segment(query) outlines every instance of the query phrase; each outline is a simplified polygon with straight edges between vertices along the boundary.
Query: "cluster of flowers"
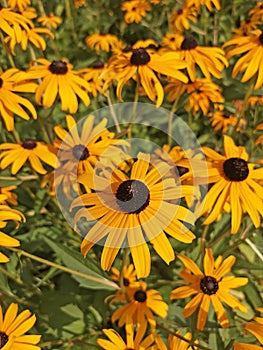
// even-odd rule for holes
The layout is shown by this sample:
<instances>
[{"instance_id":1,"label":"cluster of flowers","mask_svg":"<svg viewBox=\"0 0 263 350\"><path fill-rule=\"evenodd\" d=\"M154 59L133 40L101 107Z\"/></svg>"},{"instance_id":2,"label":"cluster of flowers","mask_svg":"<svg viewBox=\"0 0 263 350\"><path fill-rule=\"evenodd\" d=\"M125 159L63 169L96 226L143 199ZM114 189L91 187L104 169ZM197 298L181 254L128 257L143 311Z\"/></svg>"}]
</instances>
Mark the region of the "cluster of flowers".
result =
<instances>
[{"instance_id":1,"label":"cluster of flowers","mask_svg":"<svg viewBox=\"0 0 263 350\"><path fill-rule=\"evenodd\" d=\"M75 70L66 58L50 61L45 58L34 58L26 71L13 66L0 74L0 113L8 133L14 136L16 143L5 142L0 145L0 169L10 168L11 175L17 175L27 163L36 174L44 175L41 186L47 185L50 195L55 197L57 189L61 189L73 210L76 229L84 236L80 251L85 257L95 244L105 240L101 256L102 270L113 271L112 279L118 282L120 287L111 299L111 305L117 302L124 304L113 312L112 321L125 328L126 341L113 329L103 330L109 340L98 339L98 344L105 350L149 349L167 349L159 334L154 313L163 318L167 317L168 307L157 290L147 289L147 283L137 279L146 278L151 272L151 248L168 264L175 259L175 253L167 235L183 243L192 243L196 236L189 228L197 218L203 218L202 224L208 225L219 220L226 213L231 215L230 232L235 235L239 232L243 216L249 216L255 228L260 228L263 211L263 175L262 160L249 157L245 147L236 145L234 139L225 133L231 131L232 135L245 127L245 110L263 104L262 97L247 94L241 106L235 103L236 113L231 113L226 109L222 88L212 80L220 80L234 55L242 55L233 65L232 78L244 72L241 82L251 81L249 92L260 89L263 84L261 61L263 50L263 33L259 28L263 23L263 3L259 2L248 14L248 19L240 24L233 37L220 48L216 37L212 46L199 45L194 34L185 34L198 19L203 6L209 11L221 10L219 0L185 0L182 8L174 10L169 19L171 31L162 37L160 42L150 39L128 44L113 34L95 33L86 38L86 45L99 55L102 51L110 54L107 62L97 61L91 67ZM214 130L223 132L223 153L208 147L201 147L206 159L202 160L194 155L189 162L189 153L178 146L164 145L161 154L139 152L134 160L129 155L129 142L107 129L107 118L97 123L93 115L89 115L80 125L72 115L66 115L67 130L60 125L54 126L55 140L45 134L46 142L28 138L21 141L15 130L14 115L26 120L38 118L38 107L50 108L60 99L62 110L74 114L78 111L80 99L87 108L93 99L102 94L110 104L110 90L116 87L116 97L123 103L123 89L135 89L135 102L146 97L160 107L166 101L173 104L172 112L176 111L181 98L185 98L184 109L195 117L202 115L210 118ZM248 308L230 293L231 289L247 285L248 278L229 275L236 258L232 255L224 260L221 255L214 259L212 249L206 247L203 257L203 271L186 255L177 255L184 267L180 274L186 285L171 291L171 300L186 298L195 295L182 311L185 318L189 317L198 309L197 329L202 331L206 324L209 307L211 303L222 328L230 327L223 303L244 313ZM29 0L9 0L6 7L0 6L0 25L2 44L6 46L11 65L17 44L24 50L34 46L45 52L47 44L40 34L45 34L54 41L54 30L63 20L53 14L39 16ZM23 335L35 324L35 316L26 311L17 316L18 306L11 303L4 318L0 316L0 349L41 349L36 345L41 338L36 335ZM9 220L19 223L25 221L24 215L8 205L18 205L14 186L0 187L0 228L4 228ZM138 23L156 6L164 6L164 1L131 0L122 2L125 24ZM198 348L198 344L189 332L182 336L179 331L168 338L168 350ZM263 345L263 319L255 316L255 322L248 322L245 327ZM119 251L125 245L126 258L130 254L134 265L125 262L119 271L112 267ZM16 247L20 244L18 240L1 231L0 245L4 247ZM83 218L88 222L96 221L89 230L78 228ZM261 348L235 342L235 350ZM209 187L207 194L202 199L196 185ZM19 93L35 93L35 105L27 97L22 97ZM76 9L86 5L86 1L75 1ZM1 252L0 263L8 262L8 258ZM263 140L261 135L254 143L259 146ZM257 129L263 130L263 124L258 124Z\"/></svg>"}]
</instances>

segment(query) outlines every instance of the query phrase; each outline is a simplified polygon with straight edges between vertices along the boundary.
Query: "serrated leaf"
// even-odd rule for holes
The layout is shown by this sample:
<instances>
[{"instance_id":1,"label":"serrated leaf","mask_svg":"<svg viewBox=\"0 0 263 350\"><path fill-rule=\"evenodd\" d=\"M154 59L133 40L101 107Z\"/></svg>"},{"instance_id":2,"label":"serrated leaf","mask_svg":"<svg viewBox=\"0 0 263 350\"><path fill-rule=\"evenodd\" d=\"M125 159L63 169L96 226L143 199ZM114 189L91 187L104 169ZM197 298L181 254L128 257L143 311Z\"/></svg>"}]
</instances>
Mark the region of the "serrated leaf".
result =
<instances>
[{"instance_id":1,"label":"serrated leaf","mask_svg":"<svg viewBox=\"0 0 263 350\"><path fill-rule=\"evenodd\" d=\"M84 264L81 254L72 251L66 247L58 245L57 243L46 237L44 237L44 240L49 246L61 259L67 268L69 268L73 278L80 283L80 286L85 288L92 289L98 289L115 290L119 287L113 282L101 276L90 269Z\"/></svg>"}]
</instances>

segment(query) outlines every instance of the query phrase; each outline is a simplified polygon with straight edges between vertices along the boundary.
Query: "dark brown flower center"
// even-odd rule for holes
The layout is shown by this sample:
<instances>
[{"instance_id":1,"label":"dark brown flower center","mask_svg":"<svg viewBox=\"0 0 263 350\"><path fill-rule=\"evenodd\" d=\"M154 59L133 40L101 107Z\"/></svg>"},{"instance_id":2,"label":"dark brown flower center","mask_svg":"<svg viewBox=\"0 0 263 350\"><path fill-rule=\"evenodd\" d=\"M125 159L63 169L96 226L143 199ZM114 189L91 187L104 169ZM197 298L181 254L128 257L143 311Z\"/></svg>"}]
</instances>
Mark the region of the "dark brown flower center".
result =
<instances>
[{"instance_id":1,"label":"dark brown flower center","mask_svg":"<svg viewBox=\"0 0 263 350\"><path fill-rule=\"evenodd\" d=\"M92 67L96 69L99 69L104 67L104 63L101 61L97 61L99 62L95 62Z\"/></svg>"},{"instance_id":2,"label":"dark brown flower center","mask_svg":"<svg viewBox=\"0 0 263 350\"><path fill-rule=\"evenodd\" d=\"M180 176L181 176L188 172L189 170L185 167L180 166L176 166L176 169L179 175Z\"/></svg>"},{"instance_id":3,"label":"dark brown flower center","mask_svg":"<svg viewBox=\"0 0 263 350\"><path fill-rule=\"evenodd\" d=\"M148 206L150 201L150 195L149 191L147 187L143 182L136 180L126 180L120 184L117 190L116 195L116 201L121 210L126 213L133 214L138 214Z\"/></svg>"},{"instance_id":4,"label":"dark brown flower center","mask_svg":"<svg viewBox=\"0 0 263 350\"><path fill-rule=\"evenodd\" d=\"M230 158L223 162L223 170L226 178L231 181L244 181L247 177L249 173L249 169L247 163L244 159L233 157L235 158Z\"/></svg>"},{"instance_id":5,"label":"dark brown flower center","mask_svg":"<svg viewBox=\"0 0 263 350\"><path fill-rule=\"evenodd\" d=\"M0 80L0 89L3 85L3 81L1 77Z\"/></svg>"},{"instance_id":6,"label":"dark brown flower center","mask_svg":"<svg viewBox=\"0 0 263 350\"><path fill-rule=\"evenodd\" d=\"M130 283L128 279L127 278L123 278L123 285L126 287L128 287Z\"/></svg>"},{"instance_id":7,"label":"dark brown flower center","mask_svg":"<svg viewBox=\"0 0 263 350\"><path fill-rule=\"evenodd\" d=\"M139 48L137 49L133 49L132 52L133 52L131 57L130 60L131 64L134 65L138 66L141 65L146 65L150 60L150 56L147 51L143 48Z\"/></svg>"},{"instance_id":8,"label":"dark brown flower center","mask_svg":"<svg viewBox=\"0 0 263 350\"><path fill-rule=\"evenodd\" d=\"M263 32L261 35L260 33L259 40L261 45L263 45Z\"/></svg>"},{"instance_id":9,"label":"dark brown flower center","mask_svg":"<svg viewBox=\"0 0 263 350\"><path fill-rule=\"evenodd\" d=\"M132 46L130 45L126 45L124 49L121 51L125 53L132 51Z\"/></svg>"},{"instance_id":10,"label":"dark brown flower center","mask_svg":"<svg viewBox=\"0 0 263 350\"><path fill-rule=\"evenodd\" d=\"M136 291L134 294L134 300L135 300L141 303L145 302L147 298L147 295L145 291L138 290L140 291Z\"/></svg>"},{"instance_id":11,"label":"dark brown flower center","mask_svg":"<svg viewBox=\"0 0 263 350\"><path fill-rule=\"evenodd\" d=\"M75 159L80 160L86 160L89 156L89 152L87 148L83 145L80 144L73 147L73 154L75 158Z\"/></svg>"},{"instance_id":12,"label":"dark brown flower center","mask_svg":"<svg viewBox=\"0 0 263 350\"><path fill-rule=\"evenodd\" d=\"M195 39L191 34L190 36L186 37L183 41L181 45L181 49L184 50L189 50L193 49L198 45L196 40Z\"/></svg>"},{"instance_id":13,"label":"dark brown flower center","mask_svg":"<svg viewBox=\"0 0 263 350\"><path fill-rule=\"evenodd\" d=\"M31 139L25 139L22 143L22 147L26 149L33 149L37 146L37 142L35 140Z\"/></svg>"},{"instance_id":14,"label":"dark brown flower center","mask_svg":"<svg viewBox=\"0 0 263 350\"><path fill-rule=\"evenodd\" d=\"M8 341L9 338L8 337L6 334L7 333L1 332L0 333L0 349L3 348Z\"/></svg>"},{"instance_id":15,"label":"dark brown flower center","mask_svg":"<svg viewBox=\"0 0 263 350\"><path fill-rule=\"evenodd\" d=\"M180 8L177 12L178 15L181 15L183 12L182 8L181 10Z\"/></svg>"},{"instance_id":16,"label":"dark brown flower center","mask_svg":"<svg viewBox=\"0 0 263 350\"><path fill-rule=\"evenodd\" d=\"M226 112L223 113L223 118L228 119L230 118L230 113Z\"/></svg>"},{"instance_id":17,"label":"dark brown flower center","mask_svg":"<svg viewBox=\"0 0 263 350\"><path fill-rule=\"evenodd\" d=\"M53 74L62 75L66 74L68 70L67 63L63 61L54 61L50 64L49 69Z\"/></svg>"},{"instance_id":18,"label":"dark brown flower center","mask_svg":"<svg viewBox=\"0 0 263 350\"><path fill-rule=\"evenodd\" d=\"M200 282L200 287L203 293L209 295L216 294L219 288L217 280L213 277L209 276L206 276L202 278Z\"/></svg>"}]
</instances>

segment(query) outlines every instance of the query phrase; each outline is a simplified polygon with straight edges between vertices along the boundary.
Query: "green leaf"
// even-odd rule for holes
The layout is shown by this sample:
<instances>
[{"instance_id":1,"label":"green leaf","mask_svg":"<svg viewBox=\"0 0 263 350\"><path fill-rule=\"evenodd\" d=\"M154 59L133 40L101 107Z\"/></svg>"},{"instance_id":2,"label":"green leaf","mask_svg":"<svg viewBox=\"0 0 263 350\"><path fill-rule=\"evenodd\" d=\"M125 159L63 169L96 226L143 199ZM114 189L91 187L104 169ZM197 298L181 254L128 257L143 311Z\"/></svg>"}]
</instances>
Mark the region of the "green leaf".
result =
<instances>
[{"instance_id":1,"label":"green leaf","mask_svg":"<svg viewBox=\"0 0 263 350\"><path fill-rule=\"evenodd\" d=\"M119 287L115 283L101 276L90 269L85 265L84 260L81 255L68 249L67 247L58 245L57 243L46 237L44 237L44 240L63 262L67 268L69 268L73 278L80 283L80 286L85 288L92 289L98 289L115 290Z\"/></svg>"}]
</instances>

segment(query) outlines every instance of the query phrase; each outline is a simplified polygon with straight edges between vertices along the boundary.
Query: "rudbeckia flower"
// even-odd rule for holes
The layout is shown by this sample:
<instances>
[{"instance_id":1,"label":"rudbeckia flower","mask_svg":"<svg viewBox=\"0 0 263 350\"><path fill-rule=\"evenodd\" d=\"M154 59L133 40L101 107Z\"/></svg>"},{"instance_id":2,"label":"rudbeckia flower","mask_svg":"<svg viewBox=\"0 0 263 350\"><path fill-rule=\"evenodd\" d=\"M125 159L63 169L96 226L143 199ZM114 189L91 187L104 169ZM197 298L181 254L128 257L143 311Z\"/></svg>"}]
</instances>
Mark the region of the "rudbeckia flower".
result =
<instances>
[{"instance_id":1,"label":"rudbeckia flower","mask_svg":"<svg viewBox=\"0 0 263 350\"><path fill-rule=\"evenodd\" d=\"M10 8L5 8L0 5L0 29L8 35L15 37L16 37L17 41L17 42L21 42L22 38L22 28L27 31L34 26L32 22L30 20L18 13L17 13Z\"/></svg>"},{"instance_id":2,"label":"rudbeckia flower","mask_svg":"<svg viewBox=\"0 0 263 350\"><path fill-rule=\"evenodd\" d=\"M179 58L187 63L187 67L186 68L191 81L195 82L196 76L196 65L199 67L206 78L210 78L212 75L219 79L223 76L221 73L224 68L228 66L228 62L222 49L218 47L211 47L199 46L195 38L191 35L182 38L180 48L177 52L179 53Z\"/></svg>"},{"instance_id":3,"label":"rudbeckia flower","mask_svg":"<svg viewBox=\"0 0 263 350\"><path fill-rule=\"evenodd\" d=\"M258 105L261 106L263 106L263 96L261 95L253 95L249 97L247 103L248 106L254 107Z\"/></svg>"},{"instance_id":4,"label":"rudbeckia flower","mask_svg":"<svg viewBox=\"0 0 263 350\"><path fill-rule=\"evenodd\" d=\"M17 8L19 12L23 12L27 7L31 5L31 0L8 0L8 4L7 2L9 8L13 9Z\"/></svg>"},{"instance_id":5,"label":"rudbeckia flower","mask_svg":"<svg viewBox=\"0 0 263 350\"><path fill-rule=\"evenodd\" d=\"M0 155L0 168L4 169L12 164L11 169L11 174L16 174L26 162L28 160L33 170L41 174L45 174L47 171L43 167L40 160L46 163L54 168L56 164L57 160L56 156L52 147L42 142L39 142L32 139L26 139L22 142L17 144L8 143L4 143L0 145L0 149L2 152Z\"/></svg>"},{"instance_id":6,"label":"rudbeckia flower","mask_svg":"<svg viewBox=\"0 0 263 350\"><path fill-rule=\"evenodd\" d=\"M15 349L24 350L41 350L41 348L35 344L39 343L41 336L32 334L26 335L24 334L32 328L36 321L36 316L31 314L30 310L23 310L18 316L18 305L12 302L6 311L5 315L1 317L0 322L0 343L1 349L6 350L11 350ZM0 313L2 316L2 308L0 305Z\"/></svg>"},{"instance_id":7,"label":"rudbeckia flower","mask_svg":"<svg viewBox=\"0 0 263 350\"><path fill-rule=\"evenodd\" d=\"M102 77L103 72L107 69L107 65L100 61L96 61L92 66L93 67L85 68L83 69L78 71L79 75L88 82L90 86L91 94L95 97L97 97L98 92L102 94L104 93L103 87L104 83L104 81Z\"/></svg>"},{"instance_id":8,"label":"rudbeckia flower","mask_svg":"<svg viewBox=\"0 0 263 350\"><path fill-rule=\"evenodd\" d=\"M250 10L248 15L250 16L252 20L261 21L262 21L263 17L263 2L257 2L257 4Z\"/></svg>"},{"instance_id":9,"label":"rudbeckia flower","mask_svg":"<svg viewBox=\"0 0 263 350\"><path fill-rule=\"evenodd\" d=\"M157 315L163 318L167 316L168 309L168 305L164 302L159 292L153 289L147 290L147 284L144 282L139 282L139 286L133 289L131 294L129 303L117 309L113 314L111 319L113 323L118 320L118 325L121 327L126 324L127 320L127 315L129 315L132 319L133 324L136 324L143 325L145 328L148 322L151 327L153 331L156 327L156 321L154 317L153 312Z\"/></svg>"},{"instance_id":10,"label":"rudbeckia flower","mask_svg":"<svg viewBox=\"0 0 263 350\"><path fill-rule=\"evenodd\" d=\"M247 322L245 328L245 330L249 332L255 337L256 337L260 344L261 345L256 345L241 343L234 343L234 350L261 350L263 345L263 318L258 317L254 317L255 322ZM257 308L258 311L263 312L263 308Z\"/></svg>"},{"instance_id":11,"label":"rudbeckia flower","mask_svg":"<svg viewBox=\"0 0 263 350\"><path fill-rule=\"evenodd\" d=\"M169 50L175 51L179 49L182 41L183 35L178 33L166 33L166 34L162 39L161 45L165 48L163 48L159 49L158 53L167 52L169 48Z\"/></svg>"},{"instance_id":12,"label":"rudbeckia flower","mask_svg":"<svg viewBox=\"0 0 263 350\"><path fill-rule=\"evenodd\" d=\"M187 99L184 105L186 110L191 112L195 117L200 110L201 110L204 115L207 115L211 107L219 107L223 104L225 100L222 94L222 89L219 85L215 84L212 80L204 78L200 79L198 77L195 81L184 84L182 82L175 79L168 79L168 83L164 90L169 92L167 98L169 102L173 102L179 97L185 94Z\"/></svg>"},{"instance_id":13,"label":"rudbeckia flower","mask_svg":"<svg viewBox=\"0 0 263 350\"><path fill-rule=\"evenodd\" d=\"M217 131L221 130L222 134L225 134L231 125L233 128L237 123L238 120L236 116L232 113L230 113L226 111L216 110L216 111L209 114L211 124L215 131Z\"/></svg>"},{"instance_id":14,"label":"rudbeckia flower","mask_svg":"<svg viewBox=\"0 0 263 350\"><path fill-rule=\"evenodd\" d=\"M196 341L192 342L192 334L189 332L182 336L180 330L175 333L179 336L169 335L168 340L168 350L198 350L198 347L196 347L192 344L198 344L198 341ZM158 350L167 350L167 348L163 341L159 335L156 335L156 343L158 346Z\"/></svg>"},{"instance_id":15,"label":"rudbeckia flower","mask_svg":"<svg viewBox=\"0 0 263 350\"><path fill-rule=\"evenodd\" d=\"M196 15L198 14L194 7L191 7L185 6L175 11L174 11L170 19L171 28L175 33L176 31L183 32L184 30L188 30L190 29L190 25L189 21L196 23L197 21Z\"/></svg>"},{"instance_id":16,"label":"rudbeckia flower","mask_svg":"<svg viewBox=\"0 0 263 350\"><path fill-rule=\"evenodd\" d=\"M18 204L17 199L17 195L11 191L15 190L18 187L16 186L7 186L5 187L0 187L0 203L2 204L6 204L6 203L14 205L16 205Z\"/></svg>"},{"instance_id":17,"label":"rudbeckia flower","mask_svg":"<svg viewBox=\"0 0 263 350\"><path fill-rule=\"evenodd\" d=\"M109 340L102 339L98 339L97 341L99 345L102 349L109 350L158 350L155 344L155 339L153 333L144 338L146 331L146 326L140 326L137 331L135 336L134 333L134 326L131 317L127 314L127 320L125 328L126 334L126 341L124 341L122 337L113 329L103 329L103 333L106 335Z\"/></svg>"},{"instance_id":18,"label":"rudbeckia flower","mask_svg":"<svg viewBox=\"0 0 263 350\"><path fill-rule=\"evenodd\" d=\"M139 81L151 101L156 101L156 106L158 107L162 104L164 96L163 88L159 79L155 74L158 73L175 78L187 84L188 78L179 69L186 68L187 64L181 60L176 52L171 52L165 53L161 56L151 50L145 48L150 45L149 41L141 42L135 44L128 52L124 51L111 57L108 63L109 78L111 81L116 79L118 81L117 90L117 97L122 101L121 95L123 86L132 78ZM104 78L107 80L106 71Z\"/></svg>"},{"instance_id":19,"label":"rudbeckia flower","mask_svg":"<svg viewBox=\"0 0 263 350\"><path fill-rule=\"evenodd\" d=\"M205 5L209 11L213 11L213 6L219 11L221 9L220 2L219 0L186 0L187 2L187 6L190 7L192 6L197 8L197 9L199 13L201 5Z\"/></svg>"},{"instance_id":20,"label":"rudbeckia flower","mask_svg":"<svg viewBox=\"0 0 263 350\"><path fill-rule=\"evenodd\" d=\"M78 8L84 6L86 4L86 0L74 0L74 4L75 8Z\"/></svg>"},{"instance_id":21,"label":"rudbeckia flower","mask_svg":"<svg viewBox=\"0 0 263 350\"><path fill-rule=\"evenodd\" d=\"M107 52L109 52L115 49L120 47L121 43L117 36L109 33L103 33L97 34L95 33L86 37L85 42L88 48L95 49L98 55L100 50Z\"/></svg>"},{"instance_id":22,"label":"rudbeckia flower","mask_svg":"<svg viewBox=\"0 0 263 350\"><path fill-rule=\"evenodd\" d=\"M77 212L75 218L76 224L82 216L88 221L98 220L87 233L81 244L81 252L85 257L93 245L106 238L101 258L101 265L104 270L109 270L119 250L125 241L130 248L137 274L139 278L148 276L150 272L151 261L149 249L144 239L148 239L155 250L168 265L175 258L174 251L165 233L184 243L191 243L195 236L182 222L192 223L195 219L193 214L187 209L179 205L178 200L188 194L193 194L193 186L181 186L175 182L175 178L165 178L171 168L165 161L150 165L150 154L138 153L138 159L131 167L129 175L117 168L111 169L104 168L100 175L83 175L79 177L79 182L94 190L94 193L86 193L73 201L72 208L81 207Z\"/></svg>"},{"instance_id":23,"label":"rudbeckia flower","mask_svg":"<svg viewBox=\"0 0 263 350\"><path fill-rule=\"evenodd\" d=\"M228 50L226 56L228 59L236 55L242 55L236 62L232 71L232 77L235 78L239 72L240 73L245 72L240 82L246 82L253 77L257 75L256 82L254 88L256 90L262 86L263 82L263 69L261 64L261 60L263 56L263 32L258 29L253 31L252 31L250 35L246 35L242 37L235 37L226 42L223 46L224 47L235 45L235 47Z\"/></svg>"},{"instance_id":24,"label":"rudbeckia flower","mask_svg":"<svg viewBox=\"0 0 263 350\"><path fill-rule=\"evenodd\" d=\"M232 255L224 260L220 255L215 261L211 249L206 249L205 256L203 262L204 272L202 272L196 264L191 259L184 255L180 255L177 257L181 260L185 267L181 272L180 275L189 285L180 287L175 289L171 292L171 300L185 298L195 295L193 299L189 302L187 304L183 310L183 314L186 318L192 315L197 309L200 304L200 308L198 313L197 328L199 330L203 330L206 322L209 308L211 302L219 322L222 327L225 328L229 327L229 322L225 311L222 302L235 309L245 312L247 308L232 295L229 293L231 289L246 285L248 282L248 278L229 276L223 276L230 272L233 265L234 265L236 258Z\"/></svg>"},{"instance_id":25,"label":"rudbeckia flower","mask_svg":"<svg viewBox=\"0 0 263 350\"><path fill-rule=\"evenodd\" d=\"M54 142L56 148L60 148L58 155L59 160L63 164L70 162L71 164L75 163L75 165L78 169L78 174L92 174L95 166L99 159L101 160L110 154L110 158L107 160L110 162L114 159L118 165L118 163L123 160L122 152L121 149L113 145L127 145L127 143L122 140L115 139L113 132L108 131L106 127L107 119L105 118L98 124L95 127L94 122L95 118L93 115L89 115L84 121L80 131L78 129L78 125L72 116L68 115L67 114L66 119L67 126L69 131L68 132L60 126L56 126L54 129L56 135L61 139Z\"/></svg>"},{"instance_id":26,"label":"rudbeckia flower","mask_svg":"<svg viewBox=\"0 0 263 350\"><path fill-rule=\"evenodd\" d=\"M28 114L24 108L26 108L31 114L35 120L37 116L36 110L29 100L18 95L16 92L34 92L37 86L35 83L27 82L21 82L21 75L19 69L9 69L0 75L0 113L3 119L5 124L8 131L12 131L14 128L14 114L28 121L30 118Z\"/></svg>"},{"instance_id":27,"label":"rudbeckia flower","mask_svg":"<svg viewBox=\"0 0 263 350\"><path fill-rule=\"evenodd\" d=\"M36 90L36 102L40 105L47 107L52 107L57 96L59 94L61 101L63 111L67 110L71 113L75 113L78 108L78 96L87 107L91 103L88 94L90 87L88 83L83 79L79 77L73 69L72 65L65 60L55 61L50 62L45 59L38 59L33 62L40 64L38 65L32 65L27 72L27 79L42 79Z\"/></svg>"},{"instance_id":28,"label":"rudbeckia flower","mask_svg":"<svg viewBox=\"0 0 263 350\"><path fill-rule=\"evenodd\" d=\"M20 242L16 239L12 237L11 237L3 232L0 231L0 246L3 247L16 247L20 246ZM5 255L1 252L0 253L0 263L4 263L9 262L10 259Z\"/></svg>"},{"instance_id":29,"label":"rudbeckia flower","mask_svg":"<svg viewBox=\"0 0 263 350\"><path fill-rule=\"evenodd\" d=\"M147 11L151 11L151 6L144 0L132 0L128 1L123 1L121 5L121 10L125 12L124 21L128 24L134 23L132 22L139 23L142 19L142 18L146 16L147 12Z\"/></svg>"},{"instance_id":30,"label":"rudbeckia flower","mask_svg":"<svg viewBox=\"0 0 263 350\"><path fill-rule=\"evenodd\" d=\"M45 26L50 29L53 28L53 29L57 29L57 26L62 23L62 19L60 17L56 16L52 13L50 13L50 14L46 16L42 16L38 17L37 21L42 25Z\"/></svg>"},{"instance_id":31,"label":"rudbeckia flower","mask_svg":"<svg viewBox=\"0 0 263 350\"><path fill-rule=\"evenodd\" d=\"M263 215L263 188L257 181L263 178L263 168L255 168L255 164L248 162L248 155L244 147L236 146L232 138L228 136L224 135L224 156L207 147L201 148L209 160L208 173L208 178L199 181L208 184L213 184L201 205L201 210L200 215L208 214L203 224L209 224L217 219L222 212L225 203L230 201L231 217L231 233L236 234L241 224L242 214L247 212L256 228L260 227L260 215ZM195 175L198 177L197 170Z\"/></svg>"},{"instance_id":32,"label":"rudbeckia flower","mask_svg":"<svg viewBox=\"0 0 263 350\"><path fill-rule=\"evenodd\" d=\"M261 144L263 143L263 135L262 135L258 137L256 141L256 145ZM262 132L263 128L263 123L259 123L261 124L257 125L256 130L261 130Z\"/></svg>"}]
</instances>

